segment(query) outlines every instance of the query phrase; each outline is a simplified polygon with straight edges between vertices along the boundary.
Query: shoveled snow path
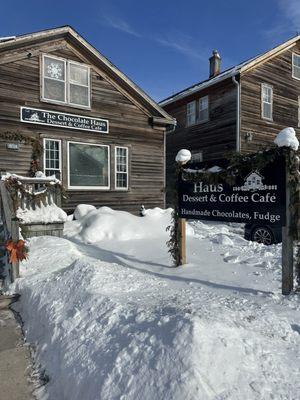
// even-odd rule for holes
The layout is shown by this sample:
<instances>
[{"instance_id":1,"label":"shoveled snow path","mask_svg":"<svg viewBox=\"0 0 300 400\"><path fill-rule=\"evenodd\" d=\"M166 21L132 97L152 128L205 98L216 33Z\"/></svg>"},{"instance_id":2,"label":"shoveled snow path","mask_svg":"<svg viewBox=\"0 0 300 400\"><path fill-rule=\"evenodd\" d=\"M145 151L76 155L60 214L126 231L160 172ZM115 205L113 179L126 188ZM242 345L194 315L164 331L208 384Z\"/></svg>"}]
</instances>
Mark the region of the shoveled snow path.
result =
<instances>
[{"instance_id":1,"label":"shoveled snow path","mask_svg":"<svg viewBox=\"0 0 300 400\"><path fill-rule=\"evenodd\" d=\"M41 398L98 400L115 399L132 400L231 399L298 399L300 390L299 369L300 328L298 324L300 312L298 298L283 298L264 284L253 285L249 275L249 286L240 278L261 269L247 265L246 272L239 263L228 264L227 257L234 257L236 248L222 252L224 242L230 243L224 237L204 235L191 241L190 255L194 253L198 265L205 265L206 275L194 263L178 269L168 268L162 241L138 241L130 244L114 243L115 250L110 249L111 243L101 243L101 248L57 238L40 238L31 240L30 261L23 265L25 277L19 280L17 288L21 293L21 311L28 341L36 345L37 358L50 378L47 391L39 393ZM216 265L229 270L219 270L224 275L219 279L208 270ZM220 251L212 257L212 245ZM140 245L144 260L138 259Z\"/></svg>"}]
</instances>

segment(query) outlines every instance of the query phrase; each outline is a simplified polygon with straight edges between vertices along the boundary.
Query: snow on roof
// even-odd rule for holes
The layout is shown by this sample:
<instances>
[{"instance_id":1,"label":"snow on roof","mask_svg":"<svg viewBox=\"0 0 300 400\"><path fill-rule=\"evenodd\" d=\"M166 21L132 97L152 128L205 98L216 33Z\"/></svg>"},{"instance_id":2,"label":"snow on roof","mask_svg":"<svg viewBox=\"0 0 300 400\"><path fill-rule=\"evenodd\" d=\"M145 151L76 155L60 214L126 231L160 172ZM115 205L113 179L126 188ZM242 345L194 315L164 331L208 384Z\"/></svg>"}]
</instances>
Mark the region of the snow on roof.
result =
<instances>
[{"instance_id":1,"label":"snow on roof","mask_svg":"<svg viewBox=\"0 0 300 400\"><path fill-rule=\"evenodd\" d=\"M242 70L256 62L258 62L289 46L294 44L298 40L300 39L300 35L298 35L281 44L266 52L262 53L226 70L214 77L205 80L195 84L159 102L159 105L164 106L187 96L194 93L204 89L217 83L234 76L240 73Z\"/></svg>"}]
</instances>

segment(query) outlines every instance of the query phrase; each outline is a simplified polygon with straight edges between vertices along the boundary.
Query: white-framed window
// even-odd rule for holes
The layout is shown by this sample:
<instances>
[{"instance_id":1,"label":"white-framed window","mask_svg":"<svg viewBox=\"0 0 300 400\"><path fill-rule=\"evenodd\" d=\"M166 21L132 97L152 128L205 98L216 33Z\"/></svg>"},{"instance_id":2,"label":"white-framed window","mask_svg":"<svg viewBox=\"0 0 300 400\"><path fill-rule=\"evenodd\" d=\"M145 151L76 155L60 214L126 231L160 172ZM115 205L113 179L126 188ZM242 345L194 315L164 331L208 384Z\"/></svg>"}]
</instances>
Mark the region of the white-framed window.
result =
<instances>
[{"instance_id":1,"label":"white-framed window","mask_svg":"<svg viewBox=\"0 0 300 400\"><path fill-rule=\"evenodd\" d=\"M84 64L44 54L42 57L42 70L41 78L42 90L41 97L43 101L60 104L60 103L82 108L90 108L90 67Z\"/></svg>"},{"instance_id":2,"label":"white-framed window","mask_svg":"<svg viewBox=\"0 0 300 400\"><path fill-rule=\"evenodd\" d=\"M263 119L272 120L273 120L273 87L267 84L262 84L261 89L261 115Z\"/></svg>"},{"instance_id":3,"label":"white-framed window","mask_svg":"<svg viewBox=\"0 0 300 400\"><path fill-rule=\"evenodd\" d=\"M43 139L44 155L44 172L46 176L50 176L55 175L57 179L61 179L61 140L51 139L45 138Z\"/></svg>"},{"instance_id":4,"label":"white-framed window","mask_svg":"<svg viewBox=\"0 0 300 400\"><path fill-rule=\"evenodd\" d=\"M202 162L203 160L203 152L201 151L197 151L199 152L192 153L191 161L194 162Z\"/></svg>"},{"instance_id":5,"label":"white-framed window","mask_svg":"<svg viewBox=\"0 0 300 400\"><path fill-rule=\"evenodd\" d=\"M196 102L194 101L187 103L187 109L186 120L187 126L191 126L191 125L195 124L196 120Z\"/></svg>"},{"instance_id":6,"label":"white-framed window","mask_svg":"<svg viewBox=\"0 0 300 400\"><path fill-rule=\"evenodd\" d=\"M209 103L208 96L205 96L199 99L199 111L198 122L204 122L208 121L209 117Z\"/></svg>"},{"instance_id":7,"label":"white-framed window","mask_svg":"<svg viewBox=\"0 0 300 400\"><path fill-rule=\"evenodd\" d=\"M300 55L293 53L292 56L292 77L300 80Z\"/></svg>"},{"instance_id":8,"label":"white-framed window","mask_svg":"<svg viewBox=\"0 0 300 400\"><path fill-rule=\"evenodd\" d=\"M128 188L128 148L126 147L116 146L115 149L115 189L127 190Z\"/></svg>"},{"instance_id":9,"label":"white-framed window","mask_svg":"<svg viewBox=\"0 0 300 400\"><path fill-rule=\"evenodd\" d=\"M109 146L105 145L68 141L68 187L71 189L85 189L104 190L110 188L110 157Z\"/></svg>"}]
</instances>

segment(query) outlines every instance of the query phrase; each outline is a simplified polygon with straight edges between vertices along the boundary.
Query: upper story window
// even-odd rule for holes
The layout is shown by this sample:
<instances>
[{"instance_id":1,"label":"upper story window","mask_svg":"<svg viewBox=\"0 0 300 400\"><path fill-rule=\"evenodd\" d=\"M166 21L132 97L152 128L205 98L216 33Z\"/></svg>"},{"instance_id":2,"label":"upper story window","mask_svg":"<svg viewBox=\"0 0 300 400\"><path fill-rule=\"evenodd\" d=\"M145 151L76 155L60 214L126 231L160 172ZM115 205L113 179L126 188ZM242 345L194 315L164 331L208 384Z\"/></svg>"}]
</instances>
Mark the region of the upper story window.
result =
<instances>
[{"instance_id":1,"label":"upper story window","mask_svg":"<svg viewBox=\"0 0 300 400\"><path fill-rule=\"evenodd\" d=\"M66 104L77 107L84 108L90 108L90 69L88 66L70 60L66 60L48 55L43 55L42 76L42 100L49 102Z\"/></svg>"},{"instance_id":2,"label":"upper story window","mask_svg":"<svg viewBox=\"0 0 300 400\"><path fill-rule=\"evenodd\" d=\"M191 125L195 124L196 120L196 103L197 102L193 101L187 104L187 126L191 126Z\"/></svg>"},{"instance_id":3,"label":"upper story window","mask_svg":"<svg viewBox=\"0 0 300 400\"><path fill-rule=\"evenodd\" d=\"M261 115L263 119L272 120L273 118L273 90L272 86L266 84L262 84L261 91Z\"/></svg>"},{"instance_id":4,"label":"upper story window","mask_svg":"<svg viewBox=\"0 0 300 400\"><path fill-rule=\"evenodd\" d=\"M208 121L209 117L209 111L208 96L206 96L199 99L199 115L198 120L199 122L203 122Z\"/></svg>"},{"instance_id":5,"label":"upper story window","mask_svg":"<svg viewBox=\"0 0 300 400\"><path fill-rule=\"evenodd\" d=\"M292 77L298 79L300 79L300 55L293 53L292 58Z\"/></svg>"}]
</instances>

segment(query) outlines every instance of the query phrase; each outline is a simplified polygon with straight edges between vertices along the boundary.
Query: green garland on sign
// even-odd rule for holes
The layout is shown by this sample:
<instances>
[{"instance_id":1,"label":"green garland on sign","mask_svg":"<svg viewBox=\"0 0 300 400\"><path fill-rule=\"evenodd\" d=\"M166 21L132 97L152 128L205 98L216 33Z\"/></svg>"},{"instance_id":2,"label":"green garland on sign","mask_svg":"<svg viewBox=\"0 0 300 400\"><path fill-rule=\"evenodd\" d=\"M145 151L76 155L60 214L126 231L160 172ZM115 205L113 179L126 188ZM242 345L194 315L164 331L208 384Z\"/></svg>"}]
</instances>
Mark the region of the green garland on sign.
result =
<instances>
[{"instance_id":1,"label":"green garland on sign","mask_svg":"<svg viewBox=\"0 0 300 400\"><path fill-rule=\"evenodd\" d=\"M180 262L179 235L180 234L178 229L179 225L178 222L179 218L178 201L178 190L174 189L174 202L173 209L171 217L171 223L166 229L167 233L169 230L170 234L169 239L166 244L168 248L168 252L173 260L173 264L175 267L179 265ZM181 171L181 167L176 162L175 167L175 175L178 179L178 177ZM177 186L177 179L176 181Z\"/></svg>"}]
</instances>

